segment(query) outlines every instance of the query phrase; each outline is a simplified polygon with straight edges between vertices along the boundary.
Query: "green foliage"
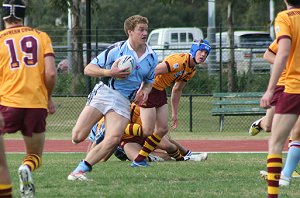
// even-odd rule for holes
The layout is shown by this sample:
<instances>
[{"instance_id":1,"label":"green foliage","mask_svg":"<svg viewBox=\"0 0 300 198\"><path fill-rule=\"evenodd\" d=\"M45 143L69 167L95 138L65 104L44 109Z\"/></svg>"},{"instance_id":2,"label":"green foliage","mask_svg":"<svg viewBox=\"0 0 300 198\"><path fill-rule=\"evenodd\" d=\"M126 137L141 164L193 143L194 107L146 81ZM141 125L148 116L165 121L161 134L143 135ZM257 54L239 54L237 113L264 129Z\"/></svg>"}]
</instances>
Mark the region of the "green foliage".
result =
<instances>
[{"instance_id":1,"label":"green foliage","mask_svg":"<svg viewBox=\"0 0 300 198\"><path fill-rule=\"evenodd\" d=\"M82 75L78 75L74 76L74 74L68 73L59 73L54 91L53 90L54 95L71 96L76 96L81 95L79 96L85 95L91 91L90 89L89 91L87 86L89 83L89 77ZM95 78L91 78L91 88L93 88L93 86L99 81Z\"/></svg>"},{"instance_id":2,"label":"green foliage","mask_svg":"<svg viewBox=\"0 0 300 198\"><path fill-rule=\"evenodd\" d=\"M189 80L183 92L185 94L210 94L214 92L218 86L218 76L216 75L209 75L207 70L204 70L198 69L197 72L193 78Z\"/></svg>"}]
</instances>

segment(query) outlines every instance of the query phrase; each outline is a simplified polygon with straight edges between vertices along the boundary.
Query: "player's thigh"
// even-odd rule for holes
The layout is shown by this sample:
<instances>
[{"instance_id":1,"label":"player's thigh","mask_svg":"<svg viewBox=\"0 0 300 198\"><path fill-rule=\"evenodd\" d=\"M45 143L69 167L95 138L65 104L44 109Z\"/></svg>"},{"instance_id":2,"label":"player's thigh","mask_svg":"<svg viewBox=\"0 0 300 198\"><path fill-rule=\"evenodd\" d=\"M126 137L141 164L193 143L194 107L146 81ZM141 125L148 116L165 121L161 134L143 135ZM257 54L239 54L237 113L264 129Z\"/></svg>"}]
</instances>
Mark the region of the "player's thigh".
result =
<instances>
[{"instance_id":1,"label":"player's thigh","mask_svg":"<svg viewBox=\"0 0 300 198\"><path fill-rule=\"evenodd\" d=\"M130 160L134 160L138 155L140 150L142 147L140 144L133 142L128 142L130 143L126 143L124 146L124 150L127 156Z\"/></svg>"},{"instance_id":2,"label":"player's thigh","mask_svg":"<svg viewBox=\"0 0 300 198\"><path fill-rule=\"evenodd\" d=\"M158 108L157 109L156 116L157 114L156 121L156 127L157 131L159 129L168 130L168 105L166 105L168 104L164 105Z\"/></svg>"},{"instance_id":3,"label":"player's thigh","mask_svg":"<svg viewBox=\"0 0 300 198\"><path fill-rule=\"evenodd\" d=\"M32 133L32 137L24 136L23 137L26 149L26 153L29 154L36 154L40 156L42 156L43 151L44 147L45 139L45 134L44 132L42 133Z\"/></svg>"},{"instance_id":4,"label":"player's thigh","mask_svg":"<svg viewBox=\"0 0 300 198\"><path fill-rule=\"evenodd\" d=\"M91 129L94 125L94 124L100 120L103 115L99 110L93 107L89 106L85 106L80 115L78 119L74 128L74 130L78 132L79 131L85 131L88 133L89 133Z\"/></svg>"},{"instance_id":5,"label":"player's thigh","mask_svg":"<svg viewBox=\"0 0 300 198\"><path fill-rule=\"evenodd\" d=\"M140 111L140 116L142 124L143 130L144 135L151 135L153 132L155 128L156 116L156 108L142 108L141 106Z\"/></svg>"},{"instance_id":6,"label":"player's thigh","mask_svg":"<svg viewBox=\"0 0 300 198\"><path fill-rule=\"evenodd\" d=\"M108 138L116 138L116 137L120 139L124 132L129 122L129 119L126 118L113 111L109 111L105 116L105 136L104 140Z\"/></svg>"},{"instance_id":7,"label":"player's thigh","mask_svg":"<svg viewBox=\"0 0 300 198\"><path fill-rule=\"evenodd\" d=\"M269 140L269 151L272 153L278 153L282 152L283 147L286 140L290 133L290 132L296 121L298 116L293 114L275 114L274 117L272 128L271 136Z\"/></svg>"}]
</instances>

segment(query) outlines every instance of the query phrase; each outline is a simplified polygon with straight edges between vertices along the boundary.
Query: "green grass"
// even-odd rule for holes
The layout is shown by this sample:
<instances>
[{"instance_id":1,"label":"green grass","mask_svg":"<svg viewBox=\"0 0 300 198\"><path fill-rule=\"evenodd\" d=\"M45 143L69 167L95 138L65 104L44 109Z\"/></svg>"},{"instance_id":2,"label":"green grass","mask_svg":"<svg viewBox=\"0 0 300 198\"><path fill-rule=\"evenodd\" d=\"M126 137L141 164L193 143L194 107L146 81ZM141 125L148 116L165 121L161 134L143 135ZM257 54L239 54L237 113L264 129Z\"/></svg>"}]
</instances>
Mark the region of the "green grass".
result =
<instances>
[{"instance_id":1,"label":"green grass","mask_svg":"<svg viewBox=\"0 0 300 198\"><path fill-rule=\"evenodd\" d=\"M113 157L108 162L95 165L92 172L88 173L88 177L94 181L88 182L73 182L67 180L67 175L76 167L79 160L84 157L84 153L71 153L65 154L51 153L45 153L43 160L43 166L32 174L36 185L36 197L45 197L49 198L54 197L78 198L87 197L115 197L119 198L126 197L134 198L145 197L159 197L166 198L170 197L179 198L185 197L206 198L242 198L240 197L258 198L267 196L267 186L266 181L262 180L259 175L259 170L265 170L266 154L209 154L209 159L205 162L166 162L152 163L150 168L130 168L130 162L122 162ZM13 181L13 193L14 197L19 197L18 192L18 184L17 169L22 159L23 155L19 154L8 154L8 161ZM299 189L300 179L294 179L292 185L288 188L281 189L281 198L296 197L300 197L300 193Z\"/></svg>"}]
</instances>

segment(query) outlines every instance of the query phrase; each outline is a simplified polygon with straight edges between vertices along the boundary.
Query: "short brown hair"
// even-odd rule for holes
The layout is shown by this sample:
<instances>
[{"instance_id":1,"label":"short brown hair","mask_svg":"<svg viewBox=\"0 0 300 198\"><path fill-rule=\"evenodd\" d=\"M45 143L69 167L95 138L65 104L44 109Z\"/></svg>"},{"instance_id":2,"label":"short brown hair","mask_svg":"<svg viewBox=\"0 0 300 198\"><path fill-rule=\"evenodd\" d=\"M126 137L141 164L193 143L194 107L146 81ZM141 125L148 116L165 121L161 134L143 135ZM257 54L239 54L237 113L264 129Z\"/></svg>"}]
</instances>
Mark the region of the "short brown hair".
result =
<instances>
[{"instance_id":1,"label":"short brown hair","mask_svg":"<svg viewBox=\"0 0 300 198\"><path fill-rule=\"evenodd\" d=\"M129 17L124 21L124 30L126 35L128 36L128 30L134 30L134 29L137 25L138 24L148 24L148 19L145 17L138 15L134 15Z\"/></svg>"}]
</instances>

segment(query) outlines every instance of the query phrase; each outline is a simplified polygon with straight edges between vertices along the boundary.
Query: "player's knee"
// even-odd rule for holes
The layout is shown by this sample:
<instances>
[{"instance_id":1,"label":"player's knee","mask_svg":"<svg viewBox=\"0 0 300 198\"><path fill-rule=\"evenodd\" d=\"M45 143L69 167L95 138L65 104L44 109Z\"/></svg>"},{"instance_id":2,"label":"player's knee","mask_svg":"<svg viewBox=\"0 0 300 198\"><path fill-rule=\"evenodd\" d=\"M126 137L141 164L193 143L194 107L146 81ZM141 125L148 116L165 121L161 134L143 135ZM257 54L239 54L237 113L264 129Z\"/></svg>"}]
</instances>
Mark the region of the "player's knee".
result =
<instances>
[{"instance_id":1,"label":"player's knee","mask_svg":"<svg viewBox=\"0 0 300 198\"><path fill-rule=\"evenodd\" d=\"M152 135L152 134L154 130L154 128L149 128L143 127L143 136L146 137Z\"/></svg>"},{"instance_id":2,"label":"player's knee","mask_svg":"<svg viewBox=\"0 0 300 198\"><path fill-rule=\"evenodd\" d=\"M155 133L157 134L161 137L165 136L168 132L168 128L166 127L162 127L164 128L158 128L156 132Z\"/></svg>"},{"instance_id":3,"label":"player's knee","mask_svg":"<svg viewBox=\"0 0 300 198\"><path fill-rule=\"evenodd\" d=\"M75 128L73 128L72 133L72 142L75 144L79 143L85 140L86 136L85 138L82 134L83 134L83 132Z\"/></svg>"},{"instance_id":4,"label":"player's knee","mask_svg":"<svg viewBox=\"0 0 300 198\"><path fill-rule=\"evenodd\" d=\"M119 144L120 140L120 138L118 137L112 136L108 136L108 137L104 139L103 144L109 147L114 148Z\"/></svg>"}]
</instances>

